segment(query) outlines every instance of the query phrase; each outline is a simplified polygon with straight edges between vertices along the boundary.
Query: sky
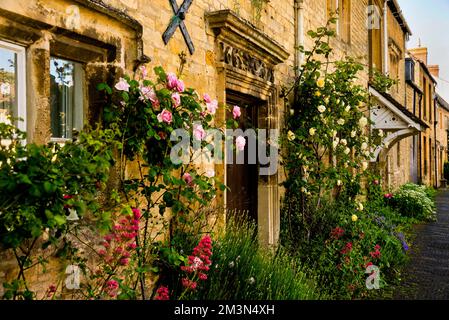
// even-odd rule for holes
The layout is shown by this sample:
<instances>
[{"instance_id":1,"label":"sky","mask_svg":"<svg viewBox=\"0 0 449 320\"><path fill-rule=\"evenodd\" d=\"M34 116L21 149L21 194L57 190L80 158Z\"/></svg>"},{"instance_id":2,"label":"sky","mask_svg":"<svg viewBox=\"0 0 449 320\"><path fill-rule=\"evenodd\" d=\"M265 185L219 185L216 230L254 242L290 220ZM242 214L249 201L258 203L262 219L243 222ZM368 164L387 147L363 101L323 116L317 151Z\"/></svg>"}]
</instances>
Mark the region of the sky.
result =
<instances>
[{"instance_id":1,"label":"sky","mask_svg":"<svg viewBox=\"0 0 449 320\"><path fill-rule=\"evenodd\" d=\"M422 47L428 47L428 65L440 65L440 76L441 80L439 85L441 93L445 99L449 101L449 12L449 0L398 0L404 16L413 34L407 44L407 48L412 48L417 47L420 41Z\"/></svg>"}]
</instances>

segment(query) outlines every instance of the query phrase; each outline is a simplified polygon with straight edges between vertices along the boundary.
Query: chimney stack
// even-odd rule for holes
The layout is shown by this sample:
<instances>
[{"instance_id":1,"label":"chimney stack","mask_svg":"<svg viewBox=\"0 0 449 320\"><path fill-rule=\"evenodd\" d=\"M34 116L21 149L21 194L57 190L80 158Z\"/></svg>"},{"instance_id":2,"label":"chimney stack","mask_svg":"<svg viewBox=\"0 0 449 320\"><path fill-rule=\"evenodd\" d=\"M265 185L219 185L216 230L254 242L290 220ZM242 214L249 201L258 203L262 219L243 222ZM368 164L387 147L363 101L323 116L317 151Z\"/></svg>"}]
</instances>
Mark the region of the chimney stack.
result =
<instances>
[{"instance_id":1,"label":"chimney stack","mask_svg":"<svg viewBox=\"0 0 449 320\"><path fill-rule=\"evenodd\" d=\"M418 47L420 48L409 49L409 51L413 56L419 60L420 60L426 65L427 65L428 59L428 49L425 47Z\"/></svg>"},{"instance_id":2,"label":"chimney stack","mask_svg":"<svg viewBox=\"0 0 449 320\"><path fill-rule=\"evenodd\" d=\"M440 70L439 65L429 65L428 68L431 74L436 77L439 78L439 72Z\"/></svg>"}]
</instances>

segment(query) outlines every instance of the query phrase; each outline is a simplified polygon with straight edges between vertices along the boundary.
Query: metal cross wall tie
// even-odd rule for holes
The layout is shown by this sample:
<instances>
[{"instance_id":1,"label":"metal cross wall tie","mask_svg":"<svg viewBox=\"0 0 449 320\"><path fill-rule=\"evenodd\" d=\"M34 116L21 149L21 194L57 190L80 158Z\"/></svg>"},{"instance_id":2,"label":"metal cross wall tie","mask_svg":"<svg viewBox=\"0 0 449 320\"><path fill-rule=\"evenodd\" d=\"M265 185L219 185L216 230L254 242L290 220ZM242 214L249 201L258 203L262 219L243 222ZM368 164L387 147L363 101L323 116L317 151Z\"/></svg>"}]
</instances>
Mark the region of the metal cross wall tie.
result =
<instances>
[{"instance_id":1,"label":"metal cross wall tie","mask_svg":"<svg viewBox=\"0 0 449 320\"><path fill-rule=\"evenodd\" d=\"M162 36L163 40L166 46L178 27L178 25L181 30L182 34L189 49L191 56L195 50L193 43L187 30L184 21L188 10L191 5L193 0L185 0L179 8L178 7L176 0L169 0L175 15L171 20L169 25L166 30Z\"/></svg>"}]
</instances>

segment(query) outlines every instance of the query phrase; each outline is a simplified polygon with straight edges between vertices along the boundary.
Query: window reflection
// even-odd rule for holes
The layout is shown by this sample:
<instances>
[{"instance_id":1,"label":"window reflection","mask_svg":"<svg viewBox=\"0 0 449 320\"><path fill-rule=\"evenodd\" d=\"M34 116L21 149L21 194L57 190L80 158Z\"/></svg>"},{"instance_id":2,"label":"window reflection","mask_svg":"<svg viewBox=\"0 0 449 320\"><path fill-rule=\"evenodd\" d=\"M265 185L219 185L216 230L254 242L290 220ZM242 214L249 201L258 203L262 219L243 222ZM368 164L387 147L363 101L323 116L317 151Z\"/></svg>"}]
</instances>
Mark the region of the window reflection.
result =
<instances>
[{"instance_id":1,"label":"window reflection","mask_svg":"<svg viewBox=\"0 0 449 320\"><path fill-rule=\"evenodd\" d=\"M18 117L17 94L16 95L17 72L16 67L17 55L14 51L4 48L0 44L0 122L4 122L11 123L8 119L8 115L14 117Z\"/></svg>"},{"instance_id":2,"label":"window reflection","mask_svg":"<svg viewBox=\"0 0 449 320\"><path fill-rule=\"evenodd\" d=\"M83 69L80 63L52 57L50 63L51 91L51 96L50 100L51 108L51 125L52 137L68 139L72 138L73 131L78 131L82 129L83 125Z\"/></svg>"}]
</instances>

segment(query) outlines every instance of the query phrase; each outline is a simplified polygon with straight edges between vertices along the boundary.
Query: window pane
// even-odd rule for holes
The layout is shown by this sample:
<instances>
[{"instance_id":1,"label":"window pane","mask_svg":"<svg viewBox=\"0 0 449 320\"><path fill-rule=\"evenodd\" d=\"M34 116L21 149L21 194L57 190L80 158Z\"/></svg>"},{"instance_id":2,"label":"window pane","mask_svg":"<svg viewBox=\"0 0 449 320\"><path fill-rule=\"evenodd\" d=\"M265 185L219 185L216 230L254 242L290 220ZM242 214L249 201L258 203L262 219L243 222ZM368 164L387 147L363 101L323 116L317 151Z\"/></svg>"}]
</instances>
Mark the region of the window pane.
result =
<instances>
[{"instance_id":1,"label":"window pane","mask_svg":"<svg viewBox=\"0 0 449 320\"><path fill-rule=\"evenodd\" d=\"M17 53L14 51L4 47L0 44L0 121L10 123L7 119L8 114L14 117L19 117L18 109L17 96Z\"/></svg>"},{"instance_id":2,"label":"window pane","mask_svg":"<svg viewBox=\"0 0 449 320\"><path fill-rule=\"evenodd\" d=\"M52 57L50 63L51 91L51 96L50 100L51 108L51 123L52 137L57 138L64 138L68 139L72 138L73 130L80 131L83 126L83 80L84 78L82 65L79 63Z\"/></svg>"}]
</instances>

